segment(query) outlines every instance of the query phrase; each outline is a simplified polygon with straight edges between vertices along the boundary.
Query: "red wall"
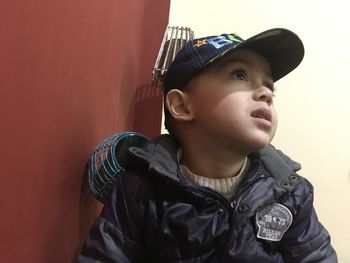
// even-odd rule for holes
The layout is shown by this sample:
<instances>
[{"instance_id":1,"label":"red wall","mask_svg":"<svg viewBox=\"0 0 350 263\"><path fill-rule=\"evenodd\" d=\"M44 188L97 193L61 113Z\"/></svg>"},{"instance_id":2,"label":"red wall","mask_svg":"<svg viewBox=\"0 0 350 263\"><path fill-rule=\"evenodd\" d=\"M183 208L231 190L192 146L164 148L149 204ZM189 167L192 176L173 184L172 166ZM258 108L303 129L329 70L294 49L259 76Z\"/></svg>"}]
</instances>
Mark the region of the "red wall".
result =
<instances>
[{"instance_id":1,"label":"red wall","mask_svg":"<svg viewBox=\"0 0 350 263\"><path fill-rule=\"evenodd\" d=\"M1 130L0 143L1 147L0 204L0 262L54 263L75 262L75 257L82 240L100 207L87 190L84 171L90 153L101 140L114 133L126 130L135 130L153 137L159 133L161 114L161 92L150 87L151 73L168 19L169 0L55 0L13 0L0 2L0 93Z\"/></svg>"}]
</instances>

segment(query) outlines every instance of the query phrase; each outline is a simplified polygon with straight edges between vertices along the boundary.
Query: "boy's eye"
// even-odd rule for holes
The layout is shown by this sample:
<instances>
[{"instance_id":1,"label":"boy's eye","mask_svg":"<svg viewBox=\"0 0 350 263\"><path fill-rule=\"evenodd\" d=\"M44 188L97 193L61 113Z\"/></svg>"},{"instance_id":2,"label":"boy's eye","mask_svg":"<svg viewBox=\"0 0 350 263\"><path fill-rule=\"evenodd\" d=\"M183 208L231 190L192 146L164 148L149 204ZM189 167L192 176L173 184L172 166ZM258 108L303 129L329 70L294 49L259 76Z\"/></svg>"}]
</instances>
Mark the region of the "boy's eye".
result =
<instances>
[{"instance_id":1,"label":"boy's eye","mask_svg":"<svg viewBox=\"0 0 350 263\"><path fill-rule=\"evenodd\" d=\"M236 71L232 73L232 78L235 79L243 81L247 81L247 79L246 74L242 71Z\"/></svg>"},{"instance_id":2,"label":"boy's eye","mask_svg":"<svg viewBox=\"0 0 350 263\"><path fill-rule=\"evenodd\" d=\"M264 85L272 91L272 93L274 93L275 89L275 87L273 83L267 83Z\"/></svg>"}]
</instances>

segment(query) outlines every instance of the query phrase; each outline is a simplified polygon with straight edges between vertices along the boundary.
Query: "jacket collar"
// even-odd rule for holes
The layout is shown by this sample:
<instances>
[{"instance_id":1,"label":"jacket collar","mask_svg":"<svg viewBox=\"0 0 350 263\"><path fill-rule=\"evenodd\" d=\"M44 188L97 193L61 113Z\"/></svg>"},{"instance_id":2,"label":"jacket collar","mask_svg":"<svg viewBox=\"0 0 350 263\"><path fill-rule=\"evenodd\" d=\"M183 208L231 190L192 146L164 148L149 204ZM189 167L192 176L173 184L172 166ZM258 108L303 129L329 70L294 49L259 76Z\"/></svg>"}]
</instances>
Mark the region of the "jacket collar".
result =
<instances>
[{"instance_id":1,"label":"jacket collar","mask_svg":"<svg viewBox=\"0 0 350 263\"><path fill-rule=\"evenodd\" d=\"M142 148L134 147L129 147L129 152L131 155L125 167L135 164L135 161L141 164L146 165L151 172L155 172L156 175L164 176L169 179L175 181L180 182L181 180L178 174L177 151L179 145L175 139L175 138L170 135L164 135L166 134L155 137L152 141Z\"/></svg>"},{"instance_id":2,"label":"jacket collar","mask_svg":"<svg viewBox=\"0 0 350 263\"><path fill-rule=\"evenodd\" d=\"M164 134L153 139L152 141L142 148L134 147L129 147L130 158L128 158L126 165L126 169L135 163L143 165L149 169L154 174L180 183L182 180L178 172L177 151L179 147L179 144L173 136ZM270 173L274 177L279 181L284 183L287 177L296 174L294 173L301 169L300 164L294 161L280 151L275 149L271 144L261 150L250 154L249 158L253 159L257 158L261 160L264 166ZM291 191L294 187L287 189Z\"/></svg>"}]
</instances>

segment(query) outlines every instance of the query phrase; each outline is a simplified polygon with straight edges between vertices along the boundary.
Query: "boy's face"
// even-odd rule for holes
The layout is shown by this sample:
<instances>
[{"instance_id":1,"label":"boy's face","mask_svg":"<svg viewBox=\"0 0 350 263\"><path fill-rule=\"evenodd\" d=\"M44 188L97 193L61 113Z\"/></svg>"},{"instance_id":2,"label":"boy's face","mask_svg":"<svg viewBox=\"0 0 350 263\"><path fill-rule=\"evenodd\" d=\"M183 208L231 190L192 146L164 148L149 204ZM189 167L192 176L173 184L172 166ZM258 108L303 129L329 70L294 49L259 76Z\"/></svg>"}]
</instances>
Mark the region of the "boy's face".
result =
<instances>
[{"instance_id":1,"label":"boy's face","mask_svg":"<svg viewBox=\"0 0 350 263\"><path fill-rule=\"evenodd\" d=\"M188 89L185 89L193 109L193 123L204 138L215 143L214 147L231 147L243 153L248 153L264 147L273 139L277 125L277 116L273 104L273 93L274 85L271 75L271 71L267 61L262 56L255 52L247 49L241 49L227 55L191 80Z\"/></svg>"}]
</instances>

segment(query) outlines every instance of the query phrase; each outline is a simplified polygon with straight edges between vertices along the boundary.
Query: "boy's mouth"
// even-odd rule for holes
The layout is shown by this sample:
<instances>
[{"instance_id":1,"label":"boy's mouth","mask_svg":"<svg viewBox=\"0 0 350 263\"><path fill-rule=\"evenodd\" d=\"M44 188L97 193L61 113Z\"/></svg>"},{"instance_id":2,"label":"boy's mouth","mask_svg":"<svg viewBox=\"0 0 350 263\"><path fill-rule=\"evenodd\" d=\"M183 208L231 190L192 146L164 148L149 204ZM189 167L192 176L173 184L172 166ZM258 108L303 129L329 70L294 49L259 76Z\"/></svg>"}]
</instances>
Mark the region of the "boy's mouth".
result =
<instances>
[{"instance_id":1,"label":"boy's mouth","mask_svg":"<svg viewBox=\"0 0 350 263\"><path fill-rule=\"evenodd\" d=\"M258 109L253 111L251 114L252 117L257 118L264 119L270 122L272 121L272 115L270 110L266 108L260 108Z\"/></svg>"}]
</instances>

